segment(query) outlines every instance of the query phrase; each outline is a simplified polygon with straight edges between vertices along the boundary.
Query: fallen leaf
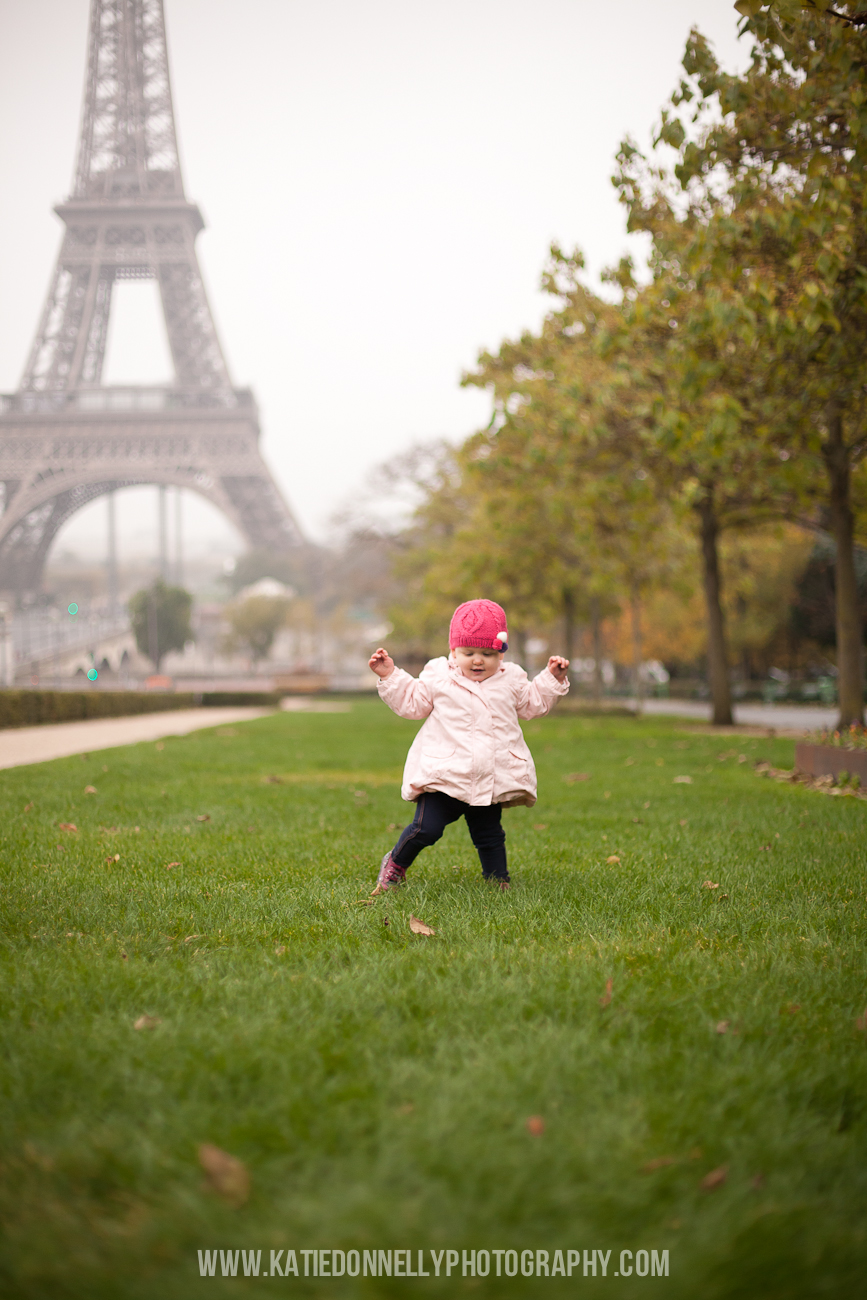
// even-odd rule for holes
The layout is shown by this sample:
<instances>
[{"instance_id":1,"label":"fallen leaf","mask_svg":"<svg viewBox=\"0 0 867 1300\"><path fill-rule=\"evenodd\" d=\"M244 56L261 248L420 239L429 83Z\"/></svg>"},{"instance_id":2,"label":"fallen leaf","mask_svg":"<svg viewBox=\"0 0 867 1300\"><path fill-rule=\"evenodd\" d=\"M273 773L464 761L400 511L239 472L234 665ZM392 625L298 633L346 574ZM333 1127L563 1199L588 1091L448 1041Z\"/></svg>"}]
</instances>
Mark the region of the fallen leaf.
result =
<instances>
[{"instance_id":1,"label":"fallen leaf","mask_svg":"<svg viewBox=\"0 0 867 1300\"><path fill-rule=\"evenodd\" d=\"M679 824L681 827L685 827L688 824L687 819L680 819Z\"/></svg>"},{"instance_id":2,"label":"fallen leaf","mask_svg":"<svg viewBox=\"0 0 867 1300\"><path fill-rule=\"evenodd\" d=\"M84 788L84 795L96 794L97 790L95 786L89 785Z\"/></svg>"},{"instance_id":3,"label":"fallen leaf","mask_svg":"<svg viewBox=\"0 0 867 1300\"><path fill-rule=\"evenodd\" d=\"M533 824L533 829L537 831L542 831L546 829L548 824L541 823Z\"/></svg>"},{"instance_id":4,"label":"fallen leaf","mask_svg":"<svg viewBox=\"0 0 867 1300\"><path fill-rule=\"evenodd\" d=\"M721 1020L716 1025L716 1033L722 1035L727 1033L730 1026L730 1020Z\"/></svg>"},{"instance_id":5,"label":"fallen leaf","mask_svg":"<svg viewBox=\"0 0 867 1300\"><path fill-rule=\"evenodd\" d=\"M867 1007L861 1016L857 1017L855 1023L858 1030L862 1031L867 1031Z\"/></svg>"},{"instance_id":6,"label":"fallen leaf","mask_svg":"<svg viewBox=\"0 0 867 1300\"><path fill-rule=\"evenodd\" d=\"M610 864L619 863L621 860L619 856L615 854L611 854L613 855L608 856L605 863Z\"/></svg>"},{"instance_id":7,"label":"fallen leaf","mask_svg":"<svg viewBox=\"0 0 867 1300\"><path fill-rule=\"evenodd\" d=\"M115 854L110 856L105 859L106 863L117 862L121 859L119 854Z\"/></svg>"},{"instance_id":8,"label":"fallen leaf","mask_svg":"<svg viewBox=\"0 0 867 1300\"><path fill-rule=\"evenodd\" d=\"M188 936L184 939L185 944L197 939L205 936L199 934L195 934Z\"/></svg>"},{"instance_id":9,"label":"fallen leaf","mask_svg":"<svg viewBox=\"0 0 867 1300\"><path fill-rule=\"evenodd\" d=\"M167 869L171 869L182 864L178 861L174 861L166 864Z\"/></svg>"},{"instance_id":10,"label":"fallen leaf","mask_svg":"<svg viewBox=\"0 0 867 1300\"><path fill-rule=\"evenodd\" d=\"M600 1006L604 1008L609 1005L612 999L613 985L613 979L609 978L606 982L605 990L604 994L600 996L599 1001Z\"/></svg>"},{"instance_id":11,"label":"fallen leaf","mask_svg":"<svg viewBox=\"0 0 867 1300\"><path fill-rule=\"evenodd\" d=\"M772 849L772 845L768 844L760 847L759 851L769 851Z\"/></svg>"},{"instance_id":12,"label":"fallen leaf","mask_svg":"<svg viewBox=\"0 0 867 1300\"><path fill-rule=\"evenodd\" d=\"M567 775L563 778L566 782L571 783L585 781L590 779L590 774L586 773L572 773Z\"/></svg>"},{"instance_id":13,"label":"fallen leaf","mask_svg":"<svg viewBox=\"0 0 867 1300\"><path fill-rule=\"evenodd\" d=\"M22 812L27 813L32 810L34 806L34 802L29 802L24 808Z\"/></svg>"},{"instance_id":14,"label":"fallen leaf","mask_svg":"<svg viewBox=\"0 0 867 1300\"><path fill-rule=\"evenodd\" d=\"M414 1103L409 1102L403 1104L397 1108L397 1114L406 1115L412 1113L415 1108Z\"/></svg>"},{"instance_id":15,"label":"fallen leaf","mask_svg":"<svg viewBox=\"0 0 867 1300\"><path fill-rule=\"evenodd\" d=\"M604 798L608 800L611 796L611 792L609 791L604 791Z\"/></svg>"},{"instance_id":16,"label":"fallen leaf","mask_svg":"<svg viewBox=\"0 0 867 1300\"><path fill-rule=\"evenodd\" d=\"M650 806L650 803L651 802L647 801L643 803L643 808L644 810L648 810Z\"/></svg>"},{"instance_id":17,"label":"fallen leaf","mask_svg":"<svg viewBox=\"0 0 867 1300\"><path fill-rule=\"evenodd\" d=\"M122 960L124 961L128 961L128 955L125 951L121 951L120 955Z\"/></svg>"},{"instance_id":18,"label":"fallen leaf","mask_svg":"<svg viewBox=\"0 0 867 1300\"><path fill-rule=\"evenodd\" d=\"M693 784L693 777L686 775L681 775L677 776L673 779L673 783L678 784Z\"/></svg>"},{"instance_id":19,"label":"fallen leaf","mask_svg":"<svg viewBox=\"0 0 867 1300\"><path fill-rule=\"evenodd\" d=\"M786 1006L784 1010L787 1014L792 1015L796 1014L801 1008L801 1004L791 1003Z\"/></svg>"},{"instance_id":20,"label":"fallen leaf","mask_svg":"<svg viewBox=\"0 0 867 1300\"><path fill-rule=\"evenodd\" d=\"M211 820L210 815L208 814L203 814L196 817L197 822L207 822Z\"/></svg>"},{"instance_id":21,"label":"fallen leaf","mask_svg":"<svg viewBox=\"0 0 867 1300\"><path fill-rule=\"evenodd\" d=\"M725 892L718 895L718 901L722 901L723 899L727 899L729 896L729 894Z\"/></svg>"},{"instance_id":22,"label":"fallen leaf","mask_svg":"<svg viewBox=\"0 0 867 1300\"><path fill-rule=\"evenodd\" d=\"M275 949L275 954L279 957L285 955L286 949L286 945L278 945Z\"/></svg>"},{"instance_id":23,"label":"fallen leaf","mask_svg":"<svg viewBox=\"0 0 867 1300\"><path fill-rule=\"evenodd\" d=\"M59 822L59 827L62 831L69 832L77 832L78 829L76 824L67 822Z\"/></svg>"},{"instance_id":24,"label":"fallen leaf","mask_svg":"<svg viewBox=\"0 0 867 1300\"><path fill-rule=\"evenodd\" d=\"M700 1186L703 1191L712 1191L724 1184L727 1178L728 1170L728 1166L721 1166L709 1172L701 1181Z\"/></svg>"},{"instance_id":25,"label":"fallen leaf","mask_svg":"<svg viewBox=\"0 0 867 1300\"><path fill-rule=\"evenodd\" d=\"M641 1167L641 1172L649 1173L663 1167L669 1166L675 1163L675 1157L668 1155L652 1158Z\"/></svg>"},{"instance_id":26,"label":"fallen leaf","mask_svg":"<svg viewBox=\"0 0 867 1300\"><path fill-rule=\"evenodd\" d=\"M390 823L387 828L389 831L393 831L397 829L398 829L397 824L393 823Z\"/></svg>"},{"instance_id":27,"label":"fallen leaf","mask_svg":"<svg viewBox=\"0 0 867 1300\"><path fill-rule=\"evenodd\" d=\"M526 1119L525 1126L529 1134L533 1136L541 1136L545 1130L545 1121L541 1116L533 1115Z\"/></svg>"},{"instance_id":28,"label":"fallen leaf","mask_svg":"<svg viewBox=\"0 0 867 1300\"><path fill-rule=\"evenodd\" d=\"M245 1203L250 1193L250 1175L245 1165L238 1159L214 1145L203 1142L198 1149L199 1162L206 1174L209 1186L232 1205L239 1207Z\"/></svg>"},{"instance_id":29,"label":"fallen leaf","mask_svg":"<svg viewBox=\"0 0 867 1300\"><path fill-rule=\"evenodd\" d=\"M715 883L709 880L707 880L702 883L701 889L707 889L714 890L719 888L719 882Z\"/></svg>"},{"instance_id":30,"label":"fallen leaf","mask_svg":"<svg viewBox=\"0 0 867 1300\"><path fill-rule=\"evenodd\" d=\"M644 824L642 820L636 817L632 817L632 822L636 824Z\"/></svg>"},{"instance_id":31,"label":"fallen leaf","mask_svg":"<svg viewBox=\"0 0 867 1300\"><path fill-rule=\"evenodd\" d=\"M147 1014L142 1014L134 1023L133 1028L136 1030L148 1030L153 1029L158 1026L162 1022L160 1018L151 1016Z\"/></svg>"},{"instance_id":32,"label":"fallen leaf","mask_svg":"<svg viewBox=\"0 0 867 1300\"><path fill-rule=\"evenodd\" d=\"M409 921L410 928L413 933L425 936L432 936L436 934L435 930L428 926L418 918L411 914Z\"/></svg>"},{"instance_id":33,"label":"fallen leaf","mask_svg":"<svg viewBox=\"0 0 867 1300\"><path fill-rule=\"evenodd\" d=\"M284 779L279 776L275 775L271 775L265 778L266 783L282 784Z\"/></svg>"}]
</instances>

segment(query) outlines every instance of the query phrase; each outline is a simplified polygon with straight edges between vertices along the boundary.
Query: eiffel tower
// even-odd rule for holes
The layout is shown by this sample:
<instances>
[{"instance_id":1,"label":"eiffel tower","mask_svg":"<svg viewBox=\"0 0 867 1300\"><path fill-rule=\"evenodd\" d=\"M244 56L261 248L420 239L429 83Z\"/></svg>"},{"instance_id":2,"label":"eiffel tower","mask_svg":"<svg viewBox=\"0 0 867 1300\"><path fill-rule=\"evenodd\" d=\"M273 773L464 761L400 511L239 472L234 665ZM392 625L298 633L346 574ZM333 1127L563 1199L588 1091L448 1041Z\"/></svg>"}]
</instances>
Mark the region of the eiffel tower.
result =
<instances>
[{"instance_id":1,"label":"eiffel tower","mask_svg":"<svg viewBox=\"0 0 867 1300\"><path fill-rule=\"evenodd\" d=\"M141 484L172 485L198 492L220 509L254 547L281 553L304 544L299 528L260 454L258 412L251 391L232 387L198 265L194 240L204 224L198 207L185 197L176 140L162 0L91 0L86 90L73 194L55 209L66 227L54 275L19 390L0 399L0 479L3 489L0 523L0 588L24 598L38 590L48 549L62 524L90 501L123 487ZM113 285L121 279L157 281L175 374L174 383L165 387L106 387L101 382Z\"/></svg>"}]
</instances>

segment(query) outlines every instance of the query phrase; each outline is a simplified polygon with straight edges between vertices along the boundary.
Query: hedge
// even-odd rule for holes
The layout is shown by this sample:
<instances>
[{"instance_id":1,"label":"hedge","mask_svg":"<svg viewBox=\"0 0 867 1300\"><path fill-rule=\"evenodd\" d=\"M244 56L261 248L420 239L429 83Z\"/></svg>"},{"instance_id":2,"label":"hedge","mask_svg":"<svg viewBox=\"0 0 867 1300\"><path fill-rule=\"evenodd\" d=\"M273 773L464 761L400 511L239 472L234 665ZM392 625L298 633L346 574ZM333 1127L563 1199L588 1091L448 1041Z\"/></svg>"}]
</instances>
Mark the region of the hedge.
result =
<instances>
[{"instance_id":1,"label":"hedge","mask_svg":"<svg viewBox=\"0 0 867 1300\"><path fill-rule=\"evenodd\" d=\"M278 707L280 695L269 692L150 693L131 691L76 691L0 690L0 729L97 718L117 717L196 707L241 706Z\"/></svg>"}]
</instances>

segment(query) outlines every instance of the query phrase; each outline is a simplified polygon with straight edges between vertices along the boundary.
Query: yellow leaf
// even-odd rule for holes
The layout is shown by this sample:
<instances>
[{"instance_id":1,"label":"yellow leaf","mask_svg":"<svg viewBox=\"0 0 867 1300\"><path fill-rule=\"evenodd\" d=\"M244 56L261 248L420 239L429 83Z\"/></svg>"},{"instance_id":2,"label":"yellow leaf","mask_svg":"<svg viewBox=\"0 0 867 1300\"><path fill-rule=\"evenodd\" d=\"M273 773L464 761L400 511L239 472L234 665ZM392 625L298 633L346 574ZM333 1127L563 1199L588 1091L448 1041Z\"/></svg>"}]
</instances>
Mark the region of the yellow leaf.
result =
<instances>
[{"instance_id":1,"label":"yellow leaf","mask_svg":"<svg viewBox=\"0 0 867 1300\"><path fill-rule=\"evenodd\" d=\"M435 930L428 926L418 918L411 914L409 922L411 931L416 934L426 936L432 936L436 934Z\"/></svg>"},{"instance_id":2,"label":"yellow leaf","mask_svg":"<svg viewBox=\"0 0 867 1300\"><path fill-rule=\"evenodd\" d=\"M722 1166L708 1173L702 1180L700 1184L701 1190L708 1191L714 1190L724 1184L727 1178L728 1166Z\"/></svg>"},{"instance_id":3,"label":"yellow leaf","mask_svg":"<svg viewBox=\"0 0 867 1300\"><path fill-rule=\"evenodd\" d=\"M688 775L680 775L673 778L673 783L678 784L693 784L693 778Z\"/></svg>"},{"instance_id":4,"label":"yellow leaf","mask_svg":"<svg viewBox=\"0 0 867 1300\"><path fill-rule=\"evenodd\" d=\"M239 1207L245 1203L250 1193L250 1176L246 1167L241 1161L214 1145L203 1142L198 1149L199 1162L206 1174L209 1186L232 1205Z\"/></svg>"},{"instance_id":5,"label":"yellow leaf","mask_svg":"<svg viewBox=\"0 0 867 1300\"><path fill-rule=\"evenodd\" d=\"M59 823L59 827L62 831L69 832L77 832L78 829L76 824L72 823L63 822Z\"/></svg>"},{"instance_id":6,"label":"yellow leaf","mask_svg":"<svg viewBox=\"0 0 867 1300\"><path fill-rule=\"evenodd\" d=\"M600 996L599 1003L601 1007L605 1007L609 1005L612 999L613 985L613 979L609 978L606 982L605 990L604 994Z\"/></svg>"},{"instance_id":7,"label":"yellow leaf","mask_svg":"<svg viewBox=\"0 0 867 1300\"><path fill-rule=\"evenodd\" d=\"M93 794L97 794L97 788L91 785L87 785L84 790L85 795Z\"/></svg>"},{"instance_id":8,"label":"yellow leaf","mask_svg":"<svg viewBox=\"0 0 867 1300\"><path fill-rule=\"evenodd\" d=\"M619 863L621 860L619 856L615 854L613 854L606 858L606 863L609 864Z\"/></svg>"},{"instance_id":9,"label":"yellow leaf","mask_svg":"<svg viewBox=\"0 0 867 1300\"><path fill-rule=\"evenodd\" d=\"M710 881L711 880L707 880L702 883L701 889L705 889L714 890L719 888L719 883L715 883Z\"/></svg>"},{"instance_id":10,"label":"yellow leaf","mask_svg":"<svg viewBox=\"0 0 867 1300\"><path fill-rule=\"evenodd\" d=\"M203 815L199 815L195 818L199 822L207 822L211 820L210 815L205 814Z\"/></svg>"},{"instance_id":11,"label":"yellow leaf","mask_svg":"<svg viewBox=\"0 0 867 1300\"><path fill-rule=\"evenodd\" d=\"M722 1020L716 1024L716 1034L722 1035L727 1033L731 1022L727 1020Z\"/></svg>"},{"instance_id":12,"label":"yellow leaf","mask_svg":"<svg viewBox=\"0 0 867 1300\"><path fill-rule=\"evenodd\" d=\"M147 1014L142 1014L134 1023L133 1029L138 1030L148 1030L153 1029L162 1023L160 1018L151 1016Z\"/></svg>"}]
</instances>

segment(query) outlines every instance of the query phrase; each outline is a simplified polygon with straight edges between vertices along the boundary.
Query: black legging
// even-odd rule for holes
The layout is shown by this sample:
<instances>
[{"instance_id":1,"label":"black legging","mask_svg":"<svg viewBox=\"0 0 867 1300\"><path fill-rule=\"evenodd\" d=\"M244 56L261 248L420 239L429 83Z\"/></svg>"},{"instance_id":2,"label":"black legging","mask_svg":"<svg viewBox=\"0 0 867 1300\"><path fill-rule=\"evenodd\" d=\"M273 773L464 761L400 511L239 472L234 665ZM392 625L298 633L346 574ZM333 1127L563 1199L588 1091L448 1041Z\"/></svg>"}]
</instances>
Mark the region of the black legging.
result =
<instances>
[{"instance_id":1,"label":"black legging","mask_svg":"<svg viewBox=\"0 0 867 1300\"><path fill-rule=\"evenodd\" d=\"M446 826L465 816L472 841L478 852L484 877L509 881L505 844L505 834L501 825L501 805L471 806L440 791L424 792L417 801L414 820L402 832L392 853L392 860L401 867L409 867L422 849L434 844L442 837Z\"/></svg>"}]
</instances>

